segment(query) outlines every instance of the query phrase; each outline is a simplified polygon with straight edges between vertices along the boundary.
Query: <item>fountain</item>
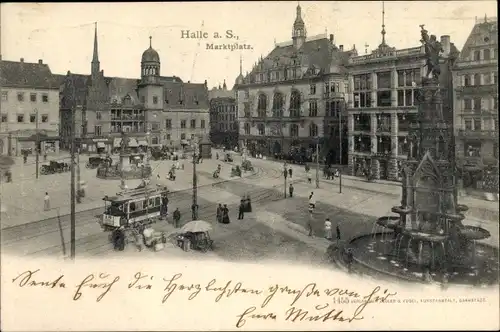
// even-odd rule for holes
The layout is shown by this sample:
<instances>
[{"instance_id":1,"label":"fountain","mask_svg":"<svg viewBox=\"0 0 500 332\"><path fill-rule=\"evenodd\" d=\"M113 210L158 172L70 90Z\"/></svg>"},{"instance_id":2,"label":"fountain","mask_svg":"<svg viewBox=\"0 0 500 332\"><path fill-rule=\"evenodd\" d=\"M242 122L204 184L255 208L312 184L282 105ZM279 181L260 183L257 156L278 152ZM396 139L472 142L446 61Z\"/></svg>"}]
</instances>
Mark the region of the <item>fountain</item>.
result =
<instances>
[{"instance_id":1,"label":"fountain","mask_svg":"<svg viewBox=\"0 0 500 332\"><path fill-rule=\"evenodd\" d=\"M123 180L136 179L145 179L150 177L152 173L152 169L149 163L147 153L136 153L132 152L128 144L130 139L126 133L121 132L120 153L119 162L113 165L111 158L109 158L110 162L101 164L97 169L97 177L102 179L113 180L121 180L123 185Z\"/></svg>"},{"instance_id":2,"label":"fountain","mask_svg":"<svg viewBox=\"0 0 500 332\"><path fill-rule=\"evenodd\" d=\"M479 284L498 284L498 249L479 242L490 237L490 232L479 226L464 225L466 206L458 203L455 173L455 155L453 137L453 115L450 107L443 108L443 90L440 85L440 72L448 69L450 58L444 59L440 57L441 45L428 36L422 25L422 38L428 58L428 76L423 78L418 93L418 122L410 125L410 149L407 160L402 169L402 193L401 204L392 208L393 216L385 216L378 219L373 226L372 233L355 238L347 245L353 254L354 264L358 264L361 271L382 273L411 281L436 278L452 283ZM340 250L341 256L346 251Z\"/></svg>"}]
</instances>

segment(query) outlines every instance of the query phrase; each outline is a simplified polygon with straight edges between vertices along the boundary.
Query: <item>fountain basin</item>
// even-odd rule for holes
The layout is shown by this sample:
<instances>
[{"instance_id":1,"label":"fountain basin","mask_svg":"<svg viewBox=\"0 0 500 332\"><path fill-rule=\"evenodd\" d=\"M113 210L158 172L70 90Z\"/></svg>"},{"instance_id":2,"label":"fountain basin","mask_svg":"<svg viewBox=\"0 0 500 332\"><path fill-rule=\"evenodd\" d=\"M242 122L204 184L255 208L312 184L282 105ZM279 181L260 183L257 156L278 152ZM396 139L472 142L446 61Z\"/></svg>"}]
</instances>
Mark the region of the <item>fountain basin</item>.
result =
<instances>
[{"instance_id":1,"label":"fountain basin","mask_svg":"<svg viewBox=\"0 0 500 332\"><path fill-rule=\"evenodd\" d=\"M428 233L420 231L410 230L403 230L403 234L408 236L413 240L417 240L431 242L444 242L447 238L447 236L445 235Z\"/></svg>"},{"instance_id":2,"label":"fountain basin","mask_svg":"<svg viewBox=\"0 0 500 332\"><path fill-rule=\"evenodd\" d=\"M385 216L378 218L376 222L378 225L391 229L395 229L399 226L400 218L401 217L395 216Z\"/></svg>"},{"instance_id":3,"label":"fountain basin","mask_svg":"<svg viewBox=\"0 0 500 332\"><path fill-rule=\"evenodd\" d=\"M458 204L456 208L457 211L460 212L465 212L469 210L468 206L467 206L463 204Z\"/></svg>"},{"instance_id":4,"label":"fountain basin","mask_svg":"<svg viewBox=\"0 0 500 332\"><path fill-rule=\"evenodd\" d=\"M99 166L97 169L96 177L101 179L110 180L118 180L123 178L127 180L134 179L141 179L148 178L152 175L152 170L151 166L145 166L138 168L132 168L128 170L121 170L115 167L111 167Z\"/></svg>"},{"instance_id":5,"label":"fountain basin","mask_svg":"<svg viewBox=\"0 0 500 332\"><path fill-rule=\"evenodd\" d=\"M471 240L482 240L490 237L491 235L488 231L481 227L475 226L471 226L467 225L460 229L460 233L468 239Z\"/></svg>"},{"instance_id":6,"label":"fountain basin","mask_svg":"<svg viewBox=\"0 0 500 332\"><path fill-rule=\"evenodd\" d=\"M412 208L411 207L395 206L391 209L392 212L400 214L407 214L411 212L412 210Z\"/></svg>"}]
</instances>

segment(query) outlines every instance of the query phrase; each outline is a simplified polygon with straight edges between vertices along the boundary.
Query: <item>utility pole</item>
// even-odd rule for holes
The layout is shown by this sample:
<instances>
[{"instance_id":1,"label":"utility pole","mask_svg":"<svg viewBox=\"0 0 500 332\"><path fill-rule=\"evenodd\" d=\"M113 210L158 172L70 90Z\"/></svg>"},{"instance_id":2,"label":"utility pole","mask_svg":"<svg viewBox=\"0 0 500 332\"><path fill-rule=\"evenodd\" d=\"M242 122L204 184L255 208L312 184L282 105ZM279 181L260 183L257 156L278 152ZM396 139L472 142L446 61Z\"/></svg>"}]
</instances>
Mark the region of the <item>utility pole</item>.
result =
<instances>
[{"instance_id":1,"label":"utility pole","mask_svg":"<svg viewBox=\"0 0 500 332\"><path fill-rule=\"evenodd\" d=\"M321 187L319 185L320 180L319 182L319 135L316 139L316 188L317 188Z\"/></svg>"},{"instance_id":2,"label":"utility pole","mask_svg":"<svg viewBox=\"0 0 500 332\"><path fill-rule=\"evenodd\" d=\"M80 197L81 189L81 182L80 163L80 148L78 148L76 154L76 170L77 178L76 182L77 192L77 203L80 203L81 201L81 195Z\"/></svg>"},{"instance_id":3,"label":"utility pole","mask_svg":"<svg viewBox=\"0 0 500 332\"><path fill-rule=\"evenodd\" d=\"M73 79L72 82L72 93L73 97L72 104L72 114L71 137L71 183L70 187L71 207L71 245L70 256L73 261L75 258L76 246L75 239L76 217L76 208L75 185L75 146L76 124L76 110L75 89Z\"/></svg>"},{"instance_id":4,"label":"utility pole","mask_svg":"<svg viewBox=\"0 0 500 332\"><path fill-rule=\"evenodd\" d=\"M39 177L39 147L40 143L39 130L38 109L35 109L35 117L36 117L35 121L36 131L35 129L36 135L35 147L36 153L36 179L40 178Z\"/></svg>"},{"instance_id":5,"label":"utility pole","mask_svg":"<svg viewBox=\"0 0 500 332\"><path fill-rule=\"evenodd\" d=\"M342 193L342 156L343 152L342 145L343 123L343 118L342 114L345 108L346 108L345 93L342 104L342 107L338 113L339 117L339 129L340 127L339 136L339 193Z\"/></svg>"},{"instance_id":6,"label":"utility pole","mask_svg":"<svg viewBox=\"0 0 500 332\"><path fill-rule=\"evenodd\" d=\"M197 221L198 217L197 196L197 176L196 172L197 156L197 148L196 146L193 152L193 178L192 199L192 219Z\"/></svg>"},{"instance_id":7,"label":"utility pole","mask_svg":"<svg viewBox=\"0 0 500 332\"><path fill-rule=\"evenodd\" d=\"M287 169L286 165L287 167L286 161L283 166L284 183L284 198L288 197L287 196L287 177L288 171L287 173Z\"/></svg>"}]
</instances>

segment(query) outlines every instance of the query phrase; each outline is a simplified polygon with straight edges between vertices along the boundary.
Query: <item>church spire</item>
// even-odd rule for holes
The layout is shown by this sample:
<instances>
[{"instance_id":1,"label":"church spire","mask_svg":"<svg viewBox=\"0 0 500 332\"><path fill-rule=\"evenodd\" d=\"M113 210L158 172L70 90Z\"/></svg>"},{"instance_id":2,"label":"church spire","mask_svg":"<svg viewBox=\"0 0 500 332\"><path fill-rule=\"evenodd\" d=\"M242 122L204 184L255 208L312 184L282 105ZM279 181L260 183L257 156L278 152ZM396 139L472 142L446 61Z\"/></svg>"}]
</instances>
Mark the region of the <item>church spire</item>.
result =
<instances>
[{"instance_id":1,"label":"church spire","mask_svg":"<svg viewBox=\"0 0 500 332\"><path fill-rule=\"evenodd\" d=\"M293 42L295 48L298 49L302 46L305 41L306 37L306 31L305 24L302 18L301 11L301 7L299 3L296 8L296 17L293 26L292 38Z\"/></svg>"},{"instance_id":2,"label":"church spire","mask_svg":"<svg viewBox=\"0 0 500 332\"><path fill-rule=\"evenodd\" d=\"M242 56L240 53L240 75L242 75Z\"/></svg>"},{"instance_id":3,"label":"church spire","mask_svg":"<svg viewBox=\"0 0 500 332\"><path fill-rule=\"evenodd\" d=\"M93 52L93 56L91 64L91 72L92 76L96 76L99 73L100 69L100 64L98 56L98 48L97 29L97 22L95 22L95 30L94 41Z\"/></svg>"}]
</instances>

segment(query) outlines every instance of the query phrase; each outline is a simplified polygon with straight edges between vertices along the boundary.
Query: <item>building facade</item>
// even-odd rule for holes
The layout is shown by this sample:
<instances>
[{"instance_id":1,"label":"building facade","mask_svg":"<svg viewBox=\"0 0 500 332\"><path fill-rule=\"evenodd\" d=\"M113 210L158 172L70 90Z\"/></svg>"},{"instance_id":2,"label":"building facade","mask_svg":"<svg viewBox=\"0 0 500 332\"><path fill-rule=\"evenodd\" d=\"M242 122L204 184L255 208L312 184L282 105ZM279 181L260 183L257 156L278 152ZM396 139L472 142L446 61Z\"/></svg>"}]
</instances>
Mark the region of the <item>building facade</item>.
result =
<instances>
[{"instance_id":1,"label":"building facade","mask_svg":"<svg viewBox=\"0 0 500 332\"><path fill-rule=\"evenodd\" d=\"M35 153L37 148L41 154L59 153L58 135L59 129L59 83L54 77L48 65L41 60L36 63L27 63L22 57L19 62L15 61L0 61L1 110L0 135L0 153L14 156L18 156L24 153Z\"/></svg>"},{"instance_id":2,"label":"building facade","mask_svg":"<svg viewBox=\"0 0 500 332\"><path fill-rule=\"evenodd\" d=\"M226 81L224 81L223 85L209 91L210 117L210 140L213 144L226 146L228 148L233 148L238 146L239 129L238 120L237 108L235 96L235 91L227 89Z\"/></svg>"},{"instance_id":3,"label":"building facade","mask_svg":"<svg viewBox=\"0 0 500 332\"><path fill-rule=\"evenodd\" d=\"M454 88L454 99L456 147L456 153L458 161L458 166L464 170L463 186L478 189L483 189L484 181L484 171L490 169L498 175L498 35L497 20L485 18L476 22L466 42L453 69Z\"/></svg>"},{"instance_id":4,"label":"building facade","mask_svg":"<svg viewBox=\"0 0 500 332\"><path fill-rule=\"evenodd\" d=\"M208 136L209 130L208 93L206 82L201 84L185 83L176 76L169 77L160 75L161 64L158 52L152 48L151 37L149 48L143 52L141 60L141 79L135 79L105 76L100 67L98 56L97 27L96 28L93 57L90 75L77 75L68 73L63 81L61 104L61 119L64 119L61 134L64 141L69 144L72 125L71 120L76 123L75 135L78 139L80 148L94 152L111 152L119 150L122 132L126 132L131 137L129 145L141 149L165 146L175 148L188 145L192 139Z\"/></svg>"},{"instance_id":5,"label":"building facade","mask_svg":"<svg viewBox=\"0 0 500 332\"><path fill-rule=\"evenodd\" d=\"M417 111L417 87L426 73L425 64L425 50L423 46L405 49L397 49L388 45L385 40L385 30L383 25L382 36L382 43L369 54L351 58L347 67L349 72L348 125L348 158L349 172L353 175L361 176L369 172L375 179L398 180L400 163L408 158L409 147L408 133L411 123L416 121ZM441 43L444 49L443 56L447 57L452 52L458 52L450 41L450 36L441 36ZM451 107L451 101L445 98L444 103L445 107ZM444 74L443 79L451 78L450 74ZM450 84L446 81L446 87L451 88Z\"/></svg>"},{"instance_id":6,"label":"building facade","mask_svg":"<svg viewBox=\"0 0 500 332\"><path fill-rule=\"evenodd\" d=\"M358 54L355 48L345 52L342 45L335 45L333 33L329 39L326 34L307 38L305 23L301 15L301 7L297 5L295 21L292 30L292 41L276 44L274 48L266 57L262 57L245 76L240 72L235 85L239 122L240 146L252 154L261 154L271 156L281 156L291 153L298 153L310 160L314 153L319 142L321 156L331 163L340 158L335 156L341 149L329 135L336 135L339 143L339 123L345 123L342 118L345 103L348 97L346 93L347 77L344 66L347 62L348 58Z\"/></svg>"}]
</instances>

